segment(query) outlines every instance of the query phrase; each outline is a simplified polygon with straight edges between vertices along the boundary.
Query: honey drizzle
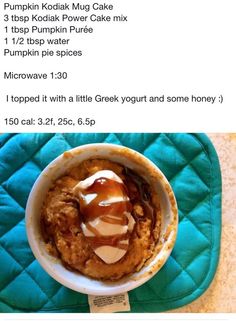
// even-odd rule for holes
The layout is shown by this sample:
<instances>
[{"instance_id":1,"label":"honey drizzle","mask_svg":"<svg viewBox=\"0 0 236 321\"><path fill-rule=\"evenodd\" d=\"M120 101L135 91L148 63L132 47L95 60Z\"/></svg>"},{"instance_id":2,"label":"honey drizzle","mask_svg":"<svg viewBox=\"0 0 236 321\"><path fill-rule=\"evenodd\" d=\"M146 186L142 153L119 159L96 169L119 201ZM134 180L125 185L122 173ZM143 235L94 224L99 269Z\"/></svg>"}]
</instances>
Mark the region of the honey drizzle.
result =
<instances>
[{"instance_id":1,"label":"honey drizzle","mask_svg":"<svg viewBox=\"0 0 236 321\"><path fill-rule=\"evenodd\" d=\"M97 229L90 224L90 222L99 217L104 222L123 226L128 225L128 218L125 213L132 211L132 205L127 196L128 192L124 184L104 177L102 177L95 180L94 183L85 190L80 191L80 211L81 211L84 223L87 229L92 232L95 236L90 237L86 236L92 248L95 249L101 246L107 245L122 249L127 250L129 244L120 244L120 241L124 240L128 240L130 236L129 233L109 236L102 236ZM88 205L86 202L86 197L90 194L95 194L96 196ZM110 202L108 201L113 198L124 199L124 201Z\"/></svg>"},{"instance_id":2,"label":"honey drizzle","mask_svg":"<svg viewBox=\"0 0 236 321\"><path fill-rule=\"evenodd\" d=\"M124 216L120 218L115 218L108 216L102 216L100 219L101 221L112 224L116 224L124 226L128 224L128 220L127 216Z\"/></svg>"},{"instance_id":3,"label":"honey drizzle","mask_svg":"<svg viewBox=\"0 0 236 321\"><path fill-rule=\"evenodd\" d=\"M90 245L93 249L95 249L101 246L110 246L118 248L127 250L128 246L128 244L124 244L120 243L120 241L129 239L130 235L128 232L124 234L119 234L111 236L102 236L96 237L98 236L92 237L87 237L87 239Z\"/></svg>"}]
</instances>

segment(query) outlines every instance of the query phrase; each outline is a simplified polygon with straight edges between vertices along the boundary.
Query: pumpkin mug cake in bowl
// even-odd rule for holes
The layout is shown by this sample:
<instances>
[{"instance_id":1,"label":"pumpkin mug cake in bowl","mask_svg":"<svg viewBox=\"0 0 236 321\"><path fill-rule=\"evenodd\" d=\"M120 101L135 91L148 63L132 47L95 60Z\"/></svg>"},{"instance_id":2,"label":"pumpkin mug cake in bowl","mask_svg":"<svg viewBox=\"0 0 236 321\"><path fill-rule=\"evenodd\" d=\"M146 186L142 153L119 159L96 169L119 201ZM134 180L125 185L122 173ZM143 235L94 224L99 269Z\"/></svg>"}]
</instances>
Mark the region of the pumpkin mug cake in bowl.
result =
<instances>
[{"instance_id":1,"label":"pumpkin mug cake in bowl","mask_svg":"<svg viewBox=\"0 0 236 321\"><path fill-rule=\"evenodd\" d=\"M177 215L177 206L173 192L167 180L161 171L149 160L140 153L125 147L109 144L88 144L69 150L58 157L46 167L36 181L29 196L26 209L26 223L28 239L32 250L36 258L45 270L56 280L62 284L78 292L96 295L111 295L121 293L136 288L148 280L159 271L169 256L174 245L176 237L178 220Z\"/></svg>"}]
</instances>

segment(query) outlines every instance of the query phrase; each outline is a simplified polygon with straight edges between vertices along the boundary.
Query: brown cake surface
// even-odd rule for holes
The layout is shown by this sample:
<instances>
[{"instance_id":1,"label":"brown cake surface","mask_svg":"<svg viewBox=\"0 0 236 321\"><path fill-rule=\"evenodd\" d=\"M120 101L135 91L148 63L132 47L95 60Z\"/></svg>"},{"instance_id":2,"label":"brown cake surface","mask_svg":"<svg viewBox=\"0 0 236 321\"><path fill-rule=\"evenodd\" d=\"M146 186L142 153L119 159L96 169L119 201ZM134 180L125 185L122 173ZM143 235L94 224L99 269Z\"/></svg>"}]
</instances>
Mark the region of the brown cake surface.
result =
<instances>
[{"instance_id":1,"label":"brown cake surface","mask_svg":"<svg viewBox=\"0 0 236 321\"><path fill-rule=\"evenodd\" d=\"M56 180L47 194L42 210L41 217L41 223L43 235L49 253L60 258L65 266L67 268L81 273L92 278L104 280L116 280L121 278L126 275L139 271L152 256L159 238L161 220L160 209L158 198L144 179L138 176L138 174L117 163L106 160L98 159L84 161L84 162L68 171L66 175ZM108 264L103 261L94 251L84 234L81 228L81 224L85 218L81 213L80 204L74 193L74 189L77 184L101 170L111 170L121 178L126 188L132 207L131 214L135 221L135 225L129 237L129 243L126 254L116 263Z\"/></svg>"}]
</instances>

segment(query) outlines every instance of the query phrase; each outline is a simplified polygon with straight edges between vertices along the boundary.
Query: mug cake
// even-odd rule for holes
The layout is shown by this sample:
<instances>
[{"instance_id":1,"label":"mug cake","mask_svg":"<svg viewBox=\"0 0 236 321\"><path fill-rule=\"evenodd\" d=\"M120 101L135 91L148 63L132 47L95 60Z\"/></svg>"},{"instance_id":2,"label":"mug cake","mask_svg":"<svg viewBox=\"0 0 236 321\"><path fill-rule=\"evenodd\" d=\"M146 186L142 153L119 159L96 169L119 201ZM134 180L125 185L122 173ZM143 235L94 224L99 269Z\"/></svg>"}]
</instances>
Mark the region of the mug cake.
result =
<instances>
[{"instance_id":1,"label":"mug cake","mask_svg":"<svg viewBox=\"0 0 236 321\"><path fill-rule=\"evenodd\" d=\"M46 196L41 213L41 224L43 237L48 251L51 255L59 257L66 269L77 271L92 278L103 280L117 280L126 275L139 271L153 254L159 239L161 222L161 211L158 196L147 182L135 172L126 167L114 162L103 159L89 159L67 171L67 173L55 181Z\"/></svg>"},{"instance_id":2,"label":"mug cake","mask_svg":"<svg viewBox=\"0 0 236 321\"><path fill-rule=\"evenodd\" d=\"M81 293L96 295L112 295L126 292L140 286L154 276L162 267L172 251L176 238L178 222L178 215L177 206L174 194L168 181L158 167L143 155L129 148L112 144L101 143L82 145L65 152L52 161L41 173L33 186L28 199L26 209L26 226L29 243L34 255L43 268L56 280L65 286Z\"/></svg>"}]
</instances>

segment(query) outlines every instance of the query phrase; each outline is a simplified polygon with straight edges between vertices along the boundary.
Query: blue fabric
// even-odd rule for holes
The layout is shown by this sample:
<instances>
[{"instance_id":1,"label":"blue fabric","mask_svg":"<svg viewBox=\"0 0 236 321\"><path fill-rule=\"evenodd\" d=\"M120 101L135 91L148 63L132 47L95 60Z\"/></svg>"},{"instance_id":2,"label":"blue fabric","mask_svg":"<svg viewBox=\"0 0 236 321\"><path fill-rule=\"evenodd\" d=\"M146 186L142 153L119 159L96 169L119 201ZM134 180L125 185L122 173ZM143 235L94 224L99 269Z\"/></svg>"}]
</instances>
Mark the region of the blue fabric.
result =
<instances>
[{"instance_id":1,"label":"blue fabric","mask_svg":"<svg viewBox=\"0 0 236 321\"><path fill-rule=\"evenodd\" d=\"M218 159L212 144L205 134L14 134L5 134L0 136L0 292L0 312L89 312L87 296L73 291L62 286L51 278L41 267L35 259L29 247L26 235L24 218L27 199L32 186L42 169L57 156L66 150L82 144L102 142L113 143L128 146L142 153L158 165L170 182L176 195L179 211L179 227L177 241L171 256L160 272L148 282L135 290L129 292L130 303L132 312L158 312L179 307L192 301L202 294L208 287L214 276L218 261L220 246L221 218L221 177Z\"/></svg>"}]
</instances>

